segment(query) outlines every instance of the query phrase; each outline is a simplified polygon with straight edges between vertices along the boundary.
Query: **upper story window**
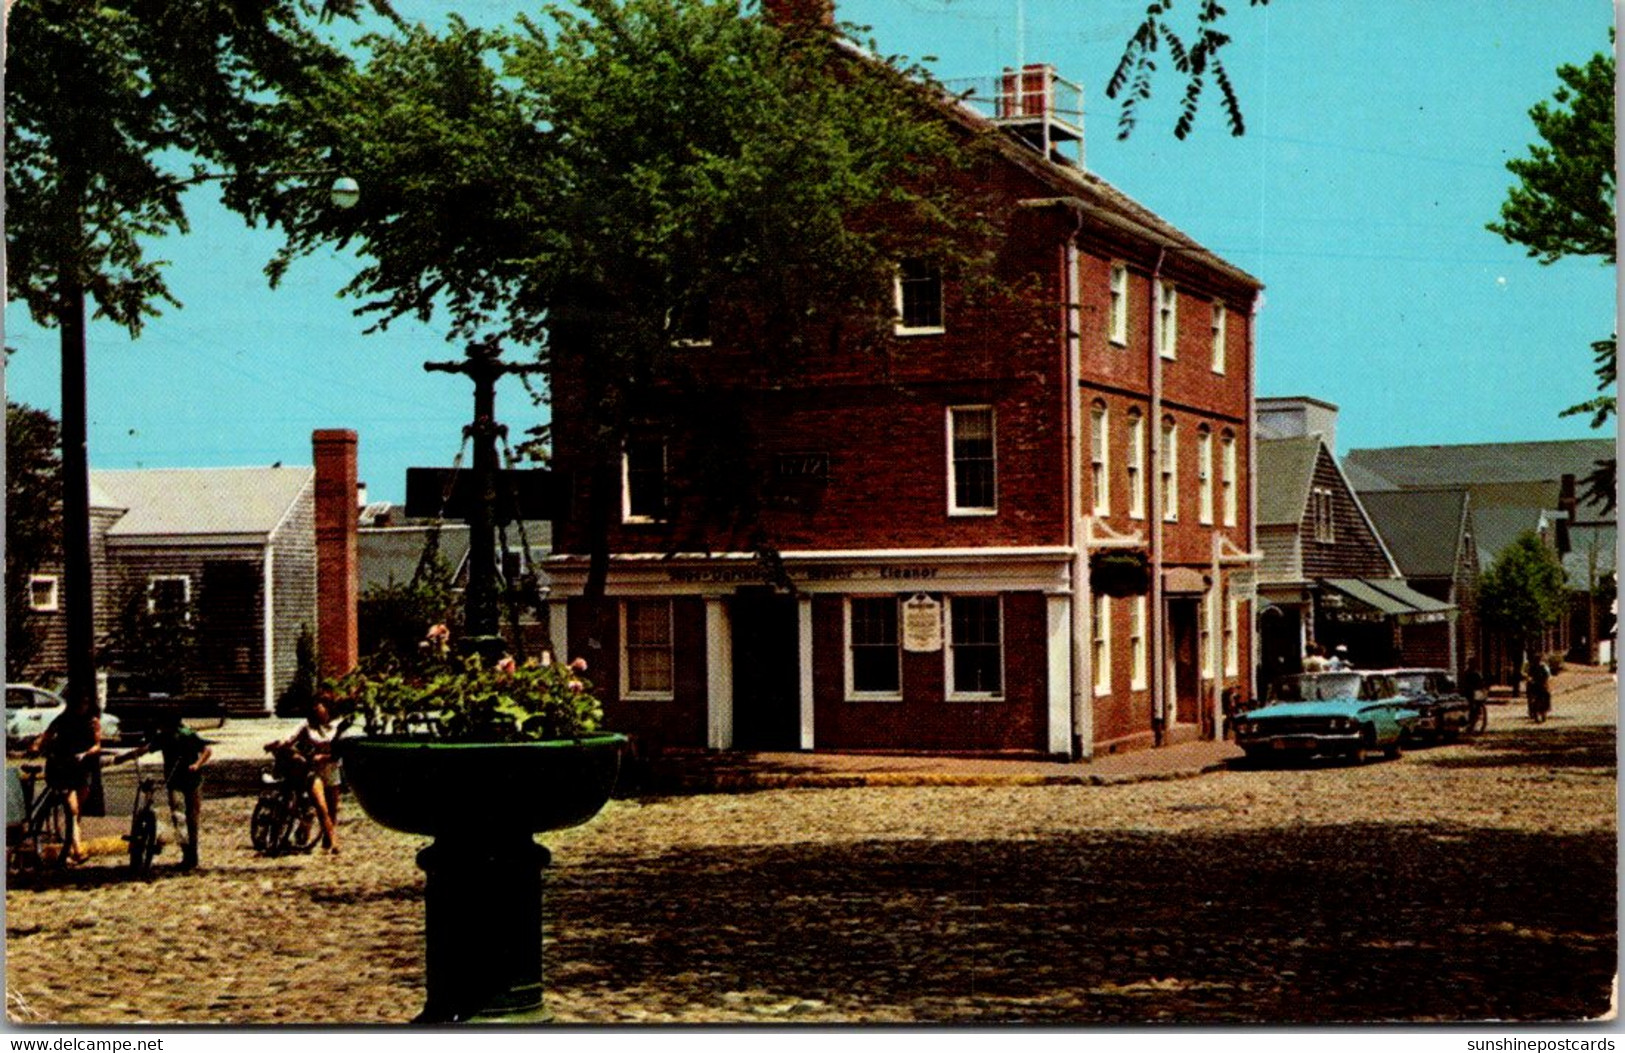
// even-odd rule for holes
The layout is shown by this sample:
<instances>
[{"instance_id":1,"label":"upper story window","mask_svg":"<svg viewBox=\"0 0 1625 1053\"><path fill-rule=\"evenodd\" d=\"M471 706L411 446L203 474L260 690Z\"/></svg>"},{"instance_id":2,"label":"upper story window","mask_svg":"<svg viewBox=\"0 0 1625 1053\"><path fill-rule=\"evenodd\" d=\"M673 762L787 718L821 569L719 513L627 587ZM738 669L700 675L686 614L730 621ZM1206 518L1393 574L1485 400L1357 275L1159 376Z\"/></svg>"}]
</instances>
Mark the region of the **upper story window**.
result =
<instances>
[{"instance_id":1,"label":"upper story window","mask_svg":"<svg viewBox=\"0 0 1625 1053\"><path fill-rule=\"evenodd\" d=\"M996 698L1002 696L1002 646L1001 601L999 596L955 596L949 598L950 646L948 695L952 698Z\"/></svg>"},{"instance_id":2,"label":"upper story window","mask_svg":"<svg viewBox=\"0 0 1625 1053\"><path fill-rule=\"evenodd\" d=\"M1226 370L1226 343L1227 311L1223 302L1215 301L1212 305L1211 336L1212 346L1211 370L1217 374L1224 374Z\"/></svg>"},{"instance_id":3,"label":"upper story window","mask_svg":"<svg viewBox=\"0 0 1625 1053\"><path fill-rule=\"evenodd\" d=\"M183 615L188 611L190 603L190 577L186 575L153 575L148 578L146 594L146 608L149 614L174 615Z\"/></svg>"},{"instance_id":4,"label":"upper story window","mask_svg":"<svg viewBox=\"0 0 1625 1053\"><path fill-rule=\"evenodd\" d=\"M1146 627L1147 623L1148 601L1144 595L1133 598L1130 614L1130 639L1131 689L1144 690L1147 685L1148 657Z\"/></svg>"},{"instance_id":5,"label":"upper story window","mask_svg":"<svg viewBox=\"0 0 1625 1053\"><path fill-rule=\"evenodd\" d=\"M667 512L667 463L665 442L660 439L631 439L626 442L623 457L623 523L649 523L663 520Z\"/></svg>"},{"instance_id":6,"label":"upper story window","mask_svg":"<svg viewBox=\"0 0 1625 1053\"><path fill-rule=\"evenodd\" d=\"M673 697L674 683L674 656L671 599L627 601L622 605L622 698L669 699Z\"/></svg>"},{"instance_id":7,"label":"upper story window","mask_svg":"<svg viewBox=\"0 0 1625 1053\"><path fill-rule=\"evenodd\" d=\"M709 296L702 293L695 295L679 308L673 312L669 321L672 339L676 345L695 347L711 345L712 340L710 302Z\"/></svg>"},{"instance_id":8,"label":"upper story window","mask_svg":"<svg viewBox=\"0 0 1625 1053\"><path fill-rule=\"evenodd\" d=\"M1213 447L1211 431L1204 425L1198 429L1197 469L1198 487L1198 504L1199 522L1204 525L1211 525L1214 521L1213 483L1212 477L1213 459Z\"/></svg>"},{"instance_id":9,"label":"upper story window","mask_svg":"<svg viewBox=\"0 0 1625 1053\"><path fill-rule=\"evenodd\" d=\"M1201 679L1212 679L1214 675L1214 656L1212 652L1211 607L1207 599L1202 599L1197 606L1199 666Z\"/></svg>"},{"instance_id":10,"label":"upper story window","mask_svg":"<svg viewBox=\"0 0 1625 1053\"><path fill-rule=\"evenodd\" d=\"M1093 514L1102 516L1110 514L1109 461L1108 456L1108 410L1103 402L1097 402L1091 407L1090 437Z\"/></svg>"},{"instance_id":11,"label":"upper story window","mask_svg":"<svg viewBox=\"0 0 1625 1053\"><path fill-rule=\"evenodd\" d=\"M1177 316L1178 298L1176 287L1169 281L1159 280L1157 284L1157 326L1156 339L1157 349L1162 358L1177 359L1178 320Z\"/></svg>"},{"instance_id":12,"label":"upper story window","mask_svg":"<svg viewBox=\"0 0 1625 1053\"><path fill-rule=\"evenodd\" d=\"M29 582L29 606L31 610L41 612L56 612L59 608L58 584L59 578L55 575L36 575L31 576Z\"/></svg>"},{"instance_id":13,"label":"upper story window","mask_svg":"<svg viewBox=\"0 0 1625 1053\"><path fill-rule=\"evenodd\" d=\"M950 469L950 514L993 514L996 510L996 481L994 427L994 412L991 406L953 407L948 410Z\"/></svg>"},{"instance_id":14,"label":"upper story window","mask_svg":"<svg viewBox=\"0 0 1625 1053\"><path fill-rule=\"evenodd\" d=\"M1239 675L1239 600L1233 591L1226 589L1223 633L1224 673L1228 676Z\"/></svg>"},{"instance_id":15,"label":"upper story window","mask_svg":"<svg viewBox=\"0 0 1625 1053\"><path fill-rule=\"evenodd\" d=\"M848 696L854 698L897 699L901 697L900 662L900 640L898 626L898 599L894 596L854 597L848 601Z\"/></svg>"},{"instance_id":16,"label":"upper story window","mask_svg":"<svg viewBox=\"0 0 1625 1053\"><path fill-rule=\"evenodd\" d=\"M1128 434L1126 468L1130 518L1144 519L1146 502L1145 483L1145 465L1146 435L1144 417L1138 409L1131 409L1128 414Z\"/></svg>"},{"instance_id":17,"label":"upper story window","mask_svg":"<svg viewBox=\"0 0 1625 1053\"><path fill-rule=\"evenodd\" d=\"M1237 460L1237 447L1234 433L1227 430L1221 435L1221 477L1223 526L1235 527L1238 521Z\"/></svg>"},{"instance_id":18,"label":"upper story window","mask_svg":"<svg viewBox=\"0 0 1625 1053\"><path fill-rule=\"evenodd\" d=\"M1323 543L1335 543L1336 539L1334 512L1334 494L1330 488L1314 487L1312 493L1314 534L1315 541Z\"/></svg>"},{"instance_id":19,"label":"upper story window","mask_svg":"<svg viewBox=\"0 0 1625 1053\"><path fill-rule=\"evenodd\" d=\"M1162 422L1161 466L1163 520L1169 522L1177 521L1179 516L1178 443L1177 429L1173 418L1169 417Z\"/></svg>"},{"instance_id":20,"label":"upper story window","mask_svg":"<svg viewBox=\"0 0 1625 1053\"><path fill-rule=\"evenodd\" d=\"M1125 264L1112 264L1110 275L1110 301L1108 325L1110 341L1115 344L1123 345L1127 343L1128 327L1128 270Z\"/></svg>"},{"instance_id":21,"label":"upper story window","mask_svg":"<svg viewBox=\"0 0 1625 1053\"><path fill-rule=\"evenodd\" d=\"M929 261L913 258L903 260L898 269L895 290L895 301L898 320L895 331L902 335L915 335L940 333L945 331L943 285L940 267Z\"/></svg>"}]
</instances>

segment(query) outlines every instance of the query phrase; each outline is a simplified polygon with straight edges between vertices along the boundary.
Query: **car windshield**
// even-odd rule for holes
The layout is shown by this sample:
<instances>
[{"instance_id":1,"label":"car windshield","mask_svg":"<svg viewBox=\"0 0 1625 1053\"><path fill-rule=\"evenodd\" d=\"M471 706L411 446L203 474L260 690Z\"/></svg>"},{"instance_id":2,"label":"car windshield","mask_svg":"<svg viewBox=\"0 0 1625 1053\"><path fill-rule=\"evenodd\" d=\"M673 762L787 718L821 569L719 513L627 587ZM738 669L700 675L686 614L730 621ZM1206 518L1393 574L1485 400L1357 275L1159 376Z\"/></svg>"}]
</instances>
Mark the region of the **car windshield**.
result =
<instances>
[{"instance_id":1,"label":"car windshield","mask_svg":"<svg viewBox=\"0 0 1625 1053\"><path fill-rule=\"evenodd\" d=\"M1360 698L1361 676L1357 673L1319 673L1282 677L1272 685L1271 696L1274 701L1291 702Z\"/></svg>"},{"instance_id":2,"label":"car windshield","mask_svg":"<svg viewBox=\"0 0 1625 1053\"><path fill-rule=\"evenodd\" d=\"M1427 678L1425 674L1409 674L1401 673L1394 676L1397 688L1403 694L1423 694L1428 693Z\"/></svg>"}]
</instances>

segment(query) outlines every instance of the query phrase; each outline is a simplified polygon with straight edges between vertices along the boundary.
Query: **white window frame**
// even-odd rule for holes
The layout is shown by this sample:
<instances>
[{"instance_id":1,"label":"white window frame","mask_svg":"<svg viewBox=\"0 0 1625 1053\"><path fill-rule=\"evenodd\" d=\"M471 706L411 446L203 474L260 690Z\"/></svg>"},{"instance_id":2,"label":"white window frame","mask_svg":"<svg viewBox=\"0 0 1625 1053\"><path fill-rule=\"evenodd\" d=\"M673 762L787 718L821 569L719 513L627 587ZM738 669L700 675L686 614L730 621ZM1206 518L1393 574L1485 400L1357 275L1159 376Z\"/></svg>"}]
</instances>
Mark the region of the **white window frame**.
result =
<instances>
[{"instance_id":1,"label":"white window frame","mask_svg":"<svg viewBox=\"0 0 1625 1053\"><path fill-rule=\"evenodd\" d=\"M1005 620L1002 594L968 593L947 597L947 640L944 648L946 697L950 701L1002 701L1005 697L1005 690L1008 679L1005 649ZM953 607L956 602L970 599L981 600L991 599L995 601L998 621L998 638L999 688L998 692L977 692L960 690L955 682L955 670L954 653L958 644L954 637Z\"/></svg>"},{"instance_id":2,"label":"white window frame","mask_svg":"<svg viewBox=\"0 0 1625 1053\"><path fill-rule=\"evenodd\" d=\"M1159 469L1162 490L1164 522L1177 522L1179 518L1178 423L1166 418L1162 423L1161 463Z\"/></svg>"},{"instance_id":3,"label":"white window frame","mask_svg":"<svg viewBox=\"0 0 1625 1053\"><path fill-rule=\"evenodd\" d=\"M1198 430L1197 472L1198 486L1198 508L1199 522L1203 525L1212 525L1214 521L1213 482L1212 476L1213 456L1212 431L1204 427Z\"/></svg>"},{"instance_id":4,"label":"white window frame","mask_svg":"<svg viewBox=\"0 0 1625 1053\"><path fill-rule=\"evenodd\" d=\"M672 334L672 346L680 348L707 348L713 345L712 327L710 323L709 297L705 297L706 328L706 335L702 337L691 334L686 335L678 332L684 319L675 310L668 313L667 321L668 329Z\"/></svg>"},{"instance_id":5,"label":"white window frame","mask_svg":"<svg viewBox=\"0 0 1625 1053\"><path fill-rule=\"evenodd\" d=\"M901 600L898 596L889 594L873 596L863 595L846 597L845 616L844 662L845 666L845 696L848 701L901 701L903 697L902 628ZM855 684L855 664L853 657L852 617L854 601L877 601L890 600L894 607L895 626L897 638L894 643L898 688L894 691L860 691Z\"/></svg>"},{"instance_id":6,"label":"white window frame","mask_svg":"<svg viewBox=\"0 0 1625 1053\"><path fill-rule=\"evenodd\" d=\"M910 259L907 263L920 263L933 272L929 280L934 280L936 287L938 320L936 325L912 326L905 323L905 278L903 270L905 264L899 264L894 273L894 306L896 314L894 333L900 336L940 335L946 332L945 320L946 316L945 287L940 267L924 259ZM909 279L916 282L922 279Z\"/></svg>"},{"instance_id":7,"label":"white window frame","mask_svg":"<svg viewBox=\"0 0 1625 1053\"><path fill-rule=\"evenodd\" d=\"M29 580L29 609L34 612L49 613L57 612L60 608L60 597L59 576L52 574L32 574ZM37 598L36 589L41 586L48 587L48 599L42 602Z\"/></svg>"},{"instance_id":8,"label":"white window frame","mask_svg":"<svg viewBox=\"0 0 1625 1053\"><path fill-rule=\"evenodd\" d=\"M1128 513L1131 519L1146 519L1146 486L1145 465L1146 443L1146 423L1144 415L1136 409L1128 413L1128 448L1126 472L1128 477L1129 503Z\"/></svg>"},{"instance_id":9,"label":"white window frame","mask_svg":"<svg viewBox=\"0 0 1625 1053\"><path fill-rule=\"evenodd\" d=\"M632 509L632 479L630 461L631 450L623 445L621 481L622 486L621 497L622 522L628 524L644 524L665 522L665 515L654 516L641 513L635 514ZM635 439L630 442L643 443L658 443L660 448L662 484L662 497L665 498L665 483L669 474L669 452L667 444L663 439Z\"/></svg>"},{"instance_id":10,"label":"white window frame","mask_svg":"<svg viewBox=\"0 0 1625 1053\"><path fill-rule=\"evenodd\" d=\"M1091 616L1092 654L1093 666L1093 691L1096 697L1110 695L1112 688L1112 643L1111 622L1112 614L1110 598L1104 594L1098 594L1093 597Z\"/></svg>"},{"instance_id":11,"label":"white window frame","mask_svg":"<svg viewBox=\"0 0 1625 1053\"><path fill-rule=\"evenodd\" d=\"M1335 544L1337 539L1336 533L1334 507L1334 495L1332 489L1327 487L1314 487L1312 491L1313 519L1313 536L1316 543Z\"/></svg>"},{"instance_id":12,"label":"white window frame","mask_svg":"<svg viewBox=\"0 0 1625 1053\"><path fill-rule=\"evenodd\" d=\"M668 597L643 597L622 600L619 607L620 698L625 700L652 701L669 701L675 698L676 674L675 611L672 599ZM630 606L634 604L660 604L665 604L668 622L666 647L670 657L671 685L664 690L632 689L631 648L628 632Z\"/></svg>"},{"instance_id":13,"label":"white window frame","mask_svg":"<svg viewBox=\"0 0 1625 1053\"><path fill-rule=\"evenodd\" d=\"M1227 431L1221 437L1221 487L1223 496L1222 505L1223 525L1227 527L1235 527L1238 521L1237 472L1237 447L1235 435Z\"/></svg>"},{"instance_id":14,"label":"white window frame","mask_svg":"<svg viewBox=\"0 0 1625 1053\"><path fill-rule=\"evenodd\" d=\"M1113 263L1110 270L1109 289L1110 300L1109 304L1108 337L1112 344L1126 346L1128 339L1129 287L1129 272L1125 263Z\"/></svg>"},{"instance_id":15,"label":"white window frame","mask_svg":"<svg viewBox=\"0 0 1625 1053\"><path fill-rule=\"evenodd\" d=\"M158 612L154 586L161 582L170 582L179 581L182 586L182 607L183 611L189 608L191 603L191 577L187 574L154 574L148 576L146 587L146 610L149 615Z\"/></svg>"},{"instance_id":16,"label":"white window frame","mask_svg":"<svg viewBox=\"0 0 1625 1053\"><path fill-rule=\"evenodd\" d=\"M1227 366L1226 347L1227 319L1227 311L1223 301L1215 300L1212 305L1211 333L1212 337L1212 372L1219 375L1225 375Z\"/></svg>"},{"instance_id":17,"label":"white window frame","mask_svg":"<svg viewBox=\"0 0 1625 1053\"><path fill-rule=\"evenodd\" d=\"M1135 596L1131 611L1130 631L1131 669L1131 690L1143 690L1147 689L1148 657L1147 641L1148 599L1145 595Z\"/></svg>"},{"instance_id":18,"label":"white window frame","mask_svg":"<svg viewBox=\"0 0 1625 1053\"><path fill-rule=\"evenodd\" d=\"M1109 408L1102 402L1097 402L1091 406L1090 429L1091 480L1093 500L1093 514L1100 516L1109 516L1111 511L1110 488L1109 421Z\"/></svg>"},{"instance_id":19,"label":"white window frame","mask_svg":"<svg viewBox=\"0 0 1625 1053\"><path fill-rule=\"evenodd\" d=\"M1158 323L1156 337L1158 354L1164 359L1177 360L1178 323L1178 291L1173 283L1165 279L1159 279L1157 285Z\"/></svg>"},{"instance_id":20,"label":"white window frame","mask_svg":"<svg viewBox=\"0 0 1625 1053\"><path fill-rule=\"evenodd\" d=\"M1225 600L1225 619L1223 632L1224 670L1226 676L1235 676L1239 674L1239 599L1232 590L1227 589Z\"/></svg>"},{"instance_id":21,"label":"white window frame","mask_svg":"<svg viewBox=\"0 0 1625 1053\"><path fill-rule=\"evenodd\" d=\"M997 415L992 405L962 405L948 407L946 417L948 512L950 516L992 516L998 513L998 476ZM960 505L957 483L957 459L955 453L955 424L956 416L963 413L986 413L988 421L991 450L990 460L992 472L992 505Z\"/></svg>"}]
</instances>

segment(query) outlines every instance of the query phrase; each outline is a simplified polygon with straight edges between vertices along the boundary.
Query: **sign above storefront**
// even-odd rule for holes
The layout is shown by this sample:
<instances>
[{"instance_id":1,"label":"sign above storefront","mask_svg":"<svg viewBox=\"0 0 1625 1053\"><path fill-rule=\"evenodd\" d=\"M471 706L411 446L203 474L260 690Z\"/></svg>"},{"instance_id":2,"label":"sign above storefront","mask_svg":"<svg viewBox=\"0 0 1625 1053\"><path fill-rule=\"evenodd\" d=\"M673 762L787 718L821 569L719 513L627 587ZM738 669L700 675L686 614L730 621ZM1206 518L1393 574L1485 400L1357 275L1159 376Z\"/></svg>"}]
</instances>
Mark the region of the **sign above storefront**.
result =
<instances>
[{"instance_id":1,"label":"sign above storefront","mask_svg":"<svg viewBox=\"0 0 1625 1053\"><path fill-rule=\"evenodd\" d=\"M911 652L940 652L943 646L942 604L937 600L920 592L903 602L903 645L905 650Z\"/></svg>"}]
</instances>

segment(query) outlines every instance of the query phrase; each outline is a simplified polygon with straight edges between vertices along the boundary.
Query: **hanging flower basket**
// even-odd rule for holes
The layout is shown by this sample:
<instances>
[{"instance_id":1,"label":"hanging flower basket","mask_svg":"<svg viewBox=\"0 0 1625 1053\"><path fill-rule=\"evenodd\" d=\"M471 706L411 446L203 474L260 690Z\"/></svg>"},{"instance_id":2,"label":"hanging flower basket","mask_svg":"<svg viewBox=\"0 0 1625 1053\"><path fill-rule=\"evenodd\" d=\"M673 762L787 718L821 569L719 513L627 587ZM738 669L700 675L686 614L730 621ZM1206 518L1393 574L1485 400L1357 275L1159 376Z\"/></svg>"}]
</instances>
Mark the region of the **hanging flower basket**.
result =
<instances>
[{"instance_id":1,"label":"hanging flower basket","mask_svg":"<svg viewBox=\"0 0 1625 1053\"><path fill-rule=\"evenodd\" d=\"M1151 577L1149 561L1145 552L1138 550L1110 550L1094 553L1090 559L1090 583L1092 592L1116 598L1121 598L1144 595L1150 591Z\"/></svg>"}]
</instances>

